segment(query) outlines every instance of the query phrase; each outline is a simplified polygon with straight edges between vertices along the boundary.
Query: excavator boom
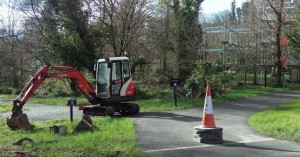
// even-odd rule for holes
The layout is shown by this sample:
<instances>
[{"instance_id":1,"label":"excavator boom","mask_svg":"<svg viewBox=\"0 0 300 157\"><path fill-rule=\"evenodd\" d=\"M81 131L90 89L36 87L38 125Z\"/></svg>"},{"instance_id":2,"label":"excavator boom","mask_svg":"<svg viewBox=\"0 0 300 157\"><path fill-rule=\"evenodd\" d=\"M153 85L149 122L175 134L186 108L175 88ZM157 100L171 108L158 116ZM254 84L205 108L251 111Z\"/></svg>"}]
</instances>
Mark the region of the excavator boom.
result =
<instances>
[{"instance_id":1,"label":"excavator boom","mask_svg":"<svg viewBox=\"0 0 300 157\"><path fill-rule=\"evenodd\" d=\"M15 129L19 128L28 129L32 129L33 127L29 122L27 116L27 115L22 112L22 109L24 105L34 93L43 82L48 78L69 78L80 90L84 96L88 99L91 104L99 104L104 101L99 97L97 97L97 96L94 89L91 85L84 77L79 71L72 67L64 66L44 66L38 70L34 75L32 79L28 82L17 97L17 98L13 100L13 105L12 114L7 120L7 124L10 128Z\"/></svg>"}]
</instances>

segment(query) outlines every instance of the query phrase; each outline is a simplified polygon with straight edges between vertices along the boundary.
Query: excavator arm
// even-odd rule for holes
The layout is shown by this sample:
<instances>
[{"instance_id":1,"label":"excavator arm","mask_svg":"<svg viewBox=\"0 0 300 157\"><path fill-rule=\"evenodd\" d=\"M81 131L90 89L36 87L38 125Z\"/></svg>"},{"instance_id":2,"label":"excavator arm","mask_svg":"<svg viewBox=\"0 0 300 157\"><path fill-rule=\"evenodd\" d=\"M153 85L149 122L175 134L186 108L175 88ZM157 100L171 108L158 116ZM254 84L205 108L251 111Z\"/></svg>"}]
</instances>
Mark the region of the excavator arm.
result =
<instances>
[{"instance_id":1,"label":"excavator arm","mask_svg":"<svg viewBox=\"0 0 300 157\"><path fill-rule=\"evenodd\" d=\"M29 99L43 82L48 78L67 78L71 79L73 83L77 86L84 96L88 99L91 104L95 104L98 103L100 98L97 97L94 89L91 85L84 77L79 71L72 67L64 66L44 66L38 70L34 75L33 77L22 90L21 92L13 102L14 102L14 106L13 113L13 115L15 111L20 110ZM51 72L49 71L54 71L55 69L55 72Z\"/></svg>"},{"instance_id":2,"label":"excavator arm","mask_svg":"<svg viewBox=\"0 0 300 157\"><path fill-rule=\"evenodd\" d=\"M43 82L48 78L69 78L79 89L82 93L88 100L91 104L99 104L104 102L101 98L96 96L95 90L79 71L72 67L64 66L44 66L38 70L33 76L33 77L26 85L22 90L20 94L13 100L13 104L12 115L7 119L7 123L9 127L13 129L20 128L20 126L15 119L18 119L18 117L20 117L19 119L25 120L26 121L19 122L26 126L25 127L21 127L26 129L30 128L30 124L29 123L26 115L22 113L22 109L24 105L30 98ZM23 116L25 115L26 117Z\"/></svg>"}]
</instances>

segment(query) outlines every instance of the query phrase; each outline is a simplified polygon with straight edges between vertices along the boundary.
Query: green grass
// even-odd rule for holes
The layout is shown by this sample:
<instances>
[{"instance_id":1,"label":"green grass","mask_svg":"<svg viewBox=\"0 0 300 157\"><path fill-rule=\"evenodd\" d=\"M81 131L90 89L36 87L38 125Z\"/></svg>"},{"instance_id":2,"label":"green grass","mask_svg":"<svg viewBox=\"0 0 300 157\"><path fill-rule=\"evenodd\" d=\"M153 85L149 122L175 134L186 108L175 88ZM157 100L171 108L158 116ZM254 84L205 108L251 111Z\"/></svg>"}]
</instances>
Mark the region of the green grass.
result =
<instances>
[{"instance_id":1,"label":"green grass","mask_svg":"<svg viewBox=\"0 0 300 157\"><path fill-rule=\"evenodd\" d=\"M248 120L248 124L253 128L259 132L268 136L288 140L292 140L300 143L300 99L296 99L280 106L275 108L269 109L253 114Z\"/></svg>"},{"instance_id":2,"label":"green grass","mask_svg":"<svg viewBox=\"0 0 300 157\"><path fill-rule=\"evenodd\" d=\"M15 96L13 95L4 94L0 94L0 98L6 100L11 100L12 101Z\"/></svg>"},{"instance_id":3,"label":"green grass","mask_svg":"<svg viewBox=\"0 0 300 157\"><path fill-rule=\"evenodd\" d=\"M27 153L28 155L47 156L66 156L64 157L82 156L144 156L143 152L137 147L133 121L129 119L121 119L105 117L93 117L94 131L92 132L85 132L74 135L70 133L79 120L77 120L72 123L68 121L61 121L37 122L33 123L37 128L33 131L16 130L12 131L5 125L3 120L0 121L0 156L14 156L14 153L19 151ZM50 133L49 127L54 125L66 125L68 128L68 135L62 136L56 134ZM33 140L33 143L25 142L20 146L13 146L13 143L24 137L29 138Z\"/></svg>"},{"instance_id":4,"label":"green grass","mask_svg":"<svg viewBox=\"0 0 300 157\"><path fill-rule=\"evenodd\" d=\"M298 88L292 86L289 88L277 88L265 87L250 87L246 88L234 89L225 94L220 96L215 99L216 103L225 103L223 102L238 100L263 94L274 92L278 92L290 90L295 88L296 89L300 89L300 87Z\"/></svg>"},{"instance_id":5,"label":"green grass","mask_svg":"<svg viewBox=\"0 0 300 157\"><path fill-rule=\"evenodd\" d=\"M12 109L12 105L10 104L0 104L0 113L7 112L11 111Z\"/></svg>"},{"instance_id":6,"label":"green grass","mask_svg":"<svg viewBox=\"0 0 300 157\"><path fill-rule=\"evenodd\" d=\"M177 107L175 107L175 104L172 96L167 97L166 94L161 94L164 96L160 98L155 97L150 99L142 99L134 101L136 103L140 105L141 109L141 111L164 111L177 110L201 106L204 104L204 98L199 98L191 100L179 96L177 103ZM219 104L231 101L239 100L263 94L274 92L278 92L290 90L295 89L300 89L300 85L289 85L288 87L284 88L258 87L244 87L236 89L233 89L225 94L212 97L213 101L213 104ZM171 90L168 92L172 92Z\"/></svg>"}]
</instances>

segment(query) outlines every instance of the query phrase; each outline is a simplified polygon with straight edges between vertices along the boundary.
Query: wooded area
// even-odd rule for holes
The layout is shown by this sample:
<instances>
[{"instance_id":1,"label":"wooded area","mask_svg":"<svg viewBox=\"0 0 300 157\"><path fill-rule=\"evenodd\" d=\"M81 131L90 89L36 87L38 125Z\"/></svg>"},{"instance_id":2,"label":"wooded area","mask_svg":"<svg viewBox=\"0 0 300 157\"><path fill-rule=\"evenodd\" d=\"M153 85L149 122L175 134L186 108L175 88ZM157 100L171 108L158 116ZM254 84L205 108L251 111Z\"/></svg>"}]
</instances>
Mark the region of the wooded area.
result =
<instances>
[{"instance_id":1,"label":"wooded area","mask_svg":"<svg viewBox=\"0 0 300 157\"><path fill-rule=\"evenodd\" d=\"M232 86L249 83L246 79L250 73L253 85L261 84L265 81L259 81L258 74L271 77L269 82L281 87L286 78L282 76L284 71L299 67L300 33L300 8L297 1L289 0L249 0L240 7L236 7L236 1L232 1L231 10L209 15L204 15L201 10L201 3L205 0L0 0L1 7L6 6L7 10L0 20L0 86L7 87L22 88L31 75L42 65L62 65L71 66L83 71L93 73L95 59L121 55L125 51L129 52L129 56L134 79L145 85L168 85L170 78L180 78L188 93L196 90L201 93L208 81L221 91L228 86Z\"/></svg>"}]
</instances>

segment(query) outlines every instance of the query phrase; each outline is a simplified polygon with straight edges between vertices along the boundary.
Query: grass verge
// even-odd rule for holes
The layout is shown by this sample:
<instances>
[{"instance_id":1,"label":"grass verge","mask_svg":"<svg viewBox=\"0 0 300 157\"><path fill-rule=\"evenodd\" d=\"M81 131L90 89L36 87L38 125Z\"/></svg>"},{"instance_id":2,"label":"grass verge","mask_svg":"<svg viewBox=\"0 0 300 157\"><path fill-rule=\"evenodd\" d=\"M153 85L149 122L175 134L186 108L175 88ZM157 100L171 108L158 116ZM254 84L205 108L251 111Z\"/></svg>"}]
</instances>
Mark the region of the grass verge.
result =
<instances>
[{"instance_id":1,"label":"grass verge","mask_svg":"<svg viewBox=\"0 0 300 157\"><path fill-rule=\"evenodd\" d=\"M290 88L280 88L262 87L253 87L234 89L232 90L223 95L217 97L215 100L216 103L223 103L228 101L232 101L239 100L255 96L268 93L276 92L280 92L289 90L294 89L294 87L295 86L290 86ZM299 88L295 88L295 89L300 89L300 86Z\"/></svg>"},{"instance_id":2,"label":"grass verge","mask_svg":"<svg viewBox=\"0 0 300 157\"><path fill-rule=\"evenodd\" d=\"M71 156L133 156L144 156L143 152L137 147L133 121L129 119L121 119L106 117L93 117L94 132L85 132L75 135L71 134L72 130L79 121L80 120L76 120L72 123L68 121L60 120L61 121L38 122L33 123L37 128L33 131L16 130L12 131L5 125L3 120L0 121L1 130L0 137L0 156L14 156L18 154L23 153L29 156L62 156L66 157ZM66 125L68 128L68 135L62 136L56 134L50 133L49 126L58 125ZM13 143L24 137L30 138L34 141L32 142L25 141L21 146L14 146Z\"/></svg>"},{"instance_id":3,"label":"grass verge","mask_svg":"<svg viewBox=\"0 0 300 157\"><path fill-rule=\"evenodd\" d=\"M300 142L300 99L296 99L287 103L274 108L265 110L254 114L248 119L248 124L253 128L259 132L268 136L269 136L281 139L290 140L298 142Z\"/></svg>"},{"instance_id":4,"label":"grass verge","mask_svg":"<svg viewBox=\"0 0 300 157\"><path fill-rule=\"evenodd\" d=\"M7 112L11 111L12 109L12 105L10 104L0 104L0 113Z\"/></svg>"},{"instance_id":5,"label":"grass verge","mask_svg":"<svg viewBox=\"0 0 300 157\"><path fill-rule=\"evenodd\" d=\"M165 96L162 98L142 99L134 101L136 103L140 105L141 109L141 111L162 111L177 110L195 107L203 106L204 102L204 98L188 99L179 96L177 103L177 107L175 107L175 104L173 99L170 95L170 98L166 98ZM263 94L274 92L278 92L285 91L293 89L300 89L299 85L290 85L290 86L286 88L256 87L250 87L234 89L222 95L217 95L219 96L212 97L213 101L213 104L219 104L231 101L239 100ZM167 92L171 92L173 91L169 91ZM162 95L166 95L168 94L164 94Z\"/></svg>"}]
</instances>

